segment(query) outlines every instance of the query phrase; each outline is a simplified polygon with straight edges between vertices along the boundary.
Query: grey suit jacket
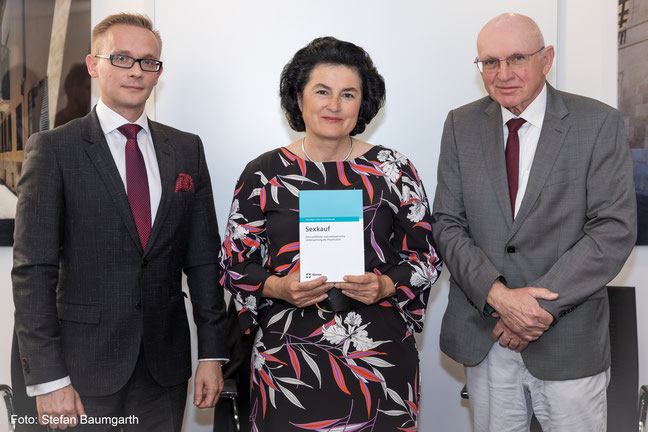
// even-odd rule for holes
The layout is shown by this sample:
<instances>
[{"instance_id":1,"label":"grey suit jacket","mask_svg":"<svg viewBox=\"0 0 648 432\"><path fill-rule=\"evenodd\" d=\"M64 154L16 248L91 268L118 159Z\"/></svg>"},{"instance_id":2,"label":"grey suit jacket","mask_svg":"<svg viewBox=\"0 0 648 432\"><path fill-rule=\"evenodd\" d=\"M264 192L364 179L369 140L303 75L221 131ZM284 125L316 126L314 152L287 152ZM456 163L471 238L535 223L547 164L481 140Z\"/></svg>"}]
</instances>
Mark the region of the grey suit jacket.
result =
<instances>
[{"instance_id":1,"label":"grey suit jacket","mask_svg":"<svg viewBox=\"0 0 648 432\"><path fill-rule=\"evenodd\" d=\"M502 275L510 289L529 286L544 287L559 294L556 301L540 301L540 305L554 316L554 324L538 339L530 344L521 354L526 366L533 375L543 380L564 380L589 376L605 370L610 364L608 324L609 317L607 293L604 287L620 270L633 247L636 236L636 209L632 163L620 112L595 100L558 91L548 85L546 112L526 191L517 215L513 222L508 192L500 106L488 97L451 111L445 123L438 169L438 182L433 211L435 240L451 274L449 298L441 329L441 349L453 359L469 366L482 361L492 345L490 333L498 319L489 316L486 299L492 283Z\"/></svg>"},{"instance_id":2,"label":"grey suit jacket","mask_svg":"<svg viewBox=\"0 0 648 432\"><path fill-rule=\"evenodd\" d=\"M52 381L69 375L73 385L82 396L110 395L123 386L131 375L142 345L151 374L160 385L168 386L185 382L191 375L190 337L181 280L183 270L187 274L198 338L199 358L226 358L224 327L225 320L223 294L217 277L219 238L210 180L200 138L154 122L149 123L158 161L162 186L162 197L146 249L142 249L124 187L94 111L84 117L53 130L33 135L27 143L22 175L18 185L18 203L16 216L13 279L16 330L26 385ZM180 173L191 176L195 187L177 187L176 182Z\"/></svg>"}]
</instances>

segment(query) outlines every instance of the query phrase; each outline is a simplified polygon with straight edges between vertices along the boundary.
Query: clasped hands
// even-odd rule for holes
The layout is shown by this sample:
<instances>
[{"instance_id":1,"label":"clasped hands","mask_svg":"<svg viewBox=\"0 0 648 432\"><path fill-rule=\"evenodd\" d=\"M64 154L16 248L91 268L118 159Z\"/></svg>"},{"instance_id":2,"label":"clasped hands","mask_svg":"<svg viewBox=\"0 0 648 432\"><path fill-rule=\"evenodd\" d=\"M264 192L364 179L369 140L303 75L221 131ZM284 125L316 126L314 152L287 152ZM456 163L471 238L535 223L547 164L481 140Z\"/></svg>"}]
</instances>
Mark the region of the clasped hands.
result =
<instances>
[{"instance_id":1,"label":"clasped hands","mask_svg":"<svg viewBox=\"0 0 648 432\"><path fill-rule=\"evenodd\" d=\"M306 282L300 282L298 273L293 273L282 277L276 276L269 277L264 284L263 293L264 297L281 299L298 307L303 308L325 300L329 296L325 294L333 287L340 289L344 295L366 304L372 304L384 298L392 295L396 292L394 284L390 277L367 272L362 275L354 275L344 276L344 282L329 283L325 276Z\"/></svg>"},{"instance_id":2,"label":"clasped hands","mask_svg":"<svg viewBox=\"0 0 648 432\"><path fill-rule=\"evenodd\" d=\"M549 327L553 321L553 316L539 305L537 299L552 301L558 299L558 294L550 291L546 288L530 287L515 289L510 289L497 279L493 284L487 298L487 302L496 310L493 316L499 318L491 334L493 341L499 340L500 346L519 352L525 349L531 341L538 339Z\"/></svg>"}]
</instances>

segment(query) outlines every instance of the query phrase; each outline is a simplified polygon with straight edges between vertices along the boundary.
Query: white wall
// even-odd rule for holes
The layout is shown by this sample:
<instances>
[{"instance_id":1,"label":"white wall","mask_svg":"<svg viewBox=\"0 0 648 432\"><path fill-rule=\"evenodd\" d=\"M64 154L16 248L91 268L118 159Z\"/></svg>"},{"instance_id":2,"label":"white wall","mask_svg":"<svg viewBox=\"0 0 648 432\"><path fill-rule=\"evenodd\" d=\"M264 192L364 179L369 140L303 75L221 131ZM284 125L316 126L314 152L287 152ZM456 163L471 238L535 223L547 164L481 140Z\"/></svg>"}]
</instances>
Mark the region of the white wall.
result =
<instances>
[{"instance_id":1,"label":"white wall","mask_svg":"<svg viewBox=\"0 0 648 432\"><path fill-rule=\"evenodd\" d=\"M558 34L559 48L557 52L557 85L562 90L589 96L600 100L612 106L617 107L617 71L618 67L617 30L617 16L618 2L607 0L558 0Z\"/></svg>"},{"instance_id":2,"label":"white wall","mask_svg":"<svg viewBox=\"0 0 648 432\"><path fill-rule=\"evenodd\" d=\"M556 1L528 2L521 8L515 0L433 2L422 0L395 2L391 0L359 0L344 3L343 13L339 8L306 7L310 3L298 0L222 2L194 0L190 9L177 1L156 0L155 21L164 38L163 60L165 68L157 91L156 115L158 120L199 134L203 140L212 174L220 227L224 227L236 179L247 162L263 152L289 143L300 136L289 129L279 106L278 85L281 70L296 51L318 36L331 35L357 43L368 51L386 81L387 104L360 138L400 150L415 162L429 193L433 193L436 183L436 169L441 131L448 110L485 94L474 64L476 36L481 26L494 15L515 7L536 17L545 31L548 43L556 43ZM188 22L201 31L199 37L177 23Z\"/></svg>"},{"instance_id":3,"label":"white wall","mask_svg":"<svg viewBox=\"0 0 648 432\"><path fill-rule=\"evenodd\" d=\"M336 2L328 9L295 0L225 2L201 0L183 3L166 0L92 0L92 26L109 13L121 11L141 11L153 17L163 36L165 69L156 94L156 119L202 136L208 156L221 230L223 227L236 178L246 162L263 151L288 143L297 136L287 128L278 105L278 73L295 51L317 36L330 34L356 42L368 50L387 83L387 105L361 138L399 149L414 160L431 196L436 186L436 164L442 125L448 110L483 95L472 61L475 55L474 40L481 25L500 12L514 10L531 15L539 22L548 44L556 45L557 57L551 80L561 89L591 96L616 106L616 2L609 0L555 0L539 2L514 0L434 2L419 0L398 3L388 0ZM445 307L448 287L446 274L431 297L425 331L421 341L422 383L421 431L469 431L468 411L457 396L464 380L462 368L437 350L440 320ZM10 281L11 249L0 247L0 382L9 382L9 351L13 312ZM637 286L638 311L648 307L648 295L640 283L648 279L648 247L639 247L635 251L614 284ZM638 313L640 356L640 382L648 384L648 318ZM194 432L210 430L210 412L188 409L184 429Z\"/></svg>"}]
</instances>

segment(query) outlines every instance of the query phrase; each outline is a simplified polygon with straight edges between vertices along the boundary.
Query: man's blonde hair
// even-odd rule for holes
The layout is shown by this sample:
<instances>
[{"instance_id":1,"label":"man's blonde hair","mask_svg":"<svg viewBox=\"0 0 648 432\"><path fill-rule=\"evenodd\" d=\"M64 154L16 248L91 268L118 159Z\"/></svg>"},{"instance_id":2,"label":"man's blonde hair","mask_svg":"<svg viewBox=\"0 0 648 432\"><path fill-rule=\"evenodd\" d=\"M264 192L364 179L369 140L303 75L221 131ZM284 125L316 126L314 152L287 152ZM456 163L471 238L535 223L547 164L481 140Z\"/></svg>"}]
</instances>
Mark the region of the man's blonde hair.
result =
<instances>
[{"instance_id":1,"label":"man's blonde hair","mask_svg":"<svg viewBox=\"0 0 648 432\"><path fill-rule=\"evenodd\" d=\"M129 25L143 28L152 32L156 39L160 47L160 52L162 47L162 41L159 31L154 29L152 22L148 16L142 14L122 13L107 16L107 17L95 26L92 33L92 48L93 54L97 54L98 46L98 42L103 34L111 27L115 25Z\"/></svg>"}]
</instances>

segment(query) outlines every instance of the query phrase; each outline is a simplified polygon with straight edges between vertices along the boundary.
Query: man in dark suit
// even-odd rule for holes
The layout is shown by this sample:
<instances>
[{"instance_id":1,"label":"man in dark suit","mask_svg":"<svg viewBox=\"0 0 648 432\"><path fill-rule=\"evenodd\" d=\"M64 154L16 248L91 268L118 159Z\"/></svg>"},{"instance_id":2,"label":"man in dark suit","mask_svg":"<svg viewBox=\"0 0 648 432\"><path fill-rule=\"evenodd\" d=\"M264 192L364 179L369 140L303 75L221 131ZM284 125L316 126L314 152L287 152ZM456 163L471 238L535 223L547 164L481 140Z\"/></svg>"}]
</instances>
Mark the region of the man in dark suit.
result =
<instances>
[{"instance_id":1,"label":"man in dark suit","mask_svg":"<svg viewBox=\"0 0 648 432\"><path fill-rule=\"evenodd\" d=\"M619 272L633 246L636 234L636 210L632 174L632 163L620 112L595 100L554 90L545 80L554 59L554 47L545 45L539 27L528 17L507 13L490 21L479 33L477 62L488 96L450 112L445 124L438 167L438 182L433 211L435 239L451 274L449 298L441 329L441 348L448 356L464 364L475 431L528 431L532 412L546 431L606 431L606 391L610 367L609 318L606 284Z\"/></svg>"},{"instance_id":2,"label":"man in dark suit","mask_svg":"<svg viewBox=\"0 0 648 432\"><path fill-rule=\"evenodd\" d=\"M195 375L194 404L200 407L214 406L222 388L221 360L226 360L223 328L225 319L223 293L217 277L219 238L209 175L200 138L146 119L145 104L162 71L160 36L146 16L122 14L107 17L93 31L92 53L86 59L89 74L98 80L101 100L90 114L56 129L35 135L27 142L16 217L13 278L16 332L27 393L35 398L41 422L63 429L77 420L84 430L113 430L111 425L82 425L98 419L122 419L124 430L151 431L180 431L191 366L190 336L181 283L182 272L186 273L197 331L199 363Z\"/></svg>"}]
</instances>

